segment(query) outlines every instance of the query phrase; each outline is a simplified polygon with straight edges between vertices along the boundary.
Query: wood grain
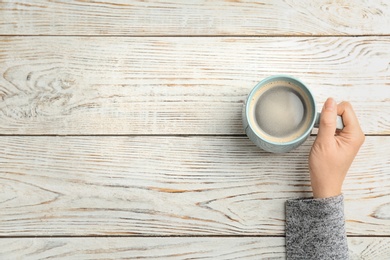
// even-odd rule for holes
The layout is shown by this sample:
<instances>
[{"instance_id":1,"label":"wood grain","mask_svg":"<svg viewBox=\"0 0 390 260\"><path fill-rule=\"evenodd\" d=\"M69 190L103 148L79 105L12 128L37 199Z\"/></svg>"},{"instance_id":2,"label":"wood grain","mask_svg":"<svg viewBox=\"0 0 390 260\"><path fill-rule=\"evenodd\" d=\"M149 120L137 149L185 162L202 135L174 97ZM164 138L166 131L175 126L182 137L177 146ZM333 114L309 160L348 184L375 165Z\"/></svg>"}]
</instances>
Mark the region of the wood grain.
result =
<instances>
[{"instance_id":1,"label":"wood grain","mask_svg":"<svg viewBox=\"0 0 390 260\"><path fill-rule=\"evenodd\" d=\"M60 259L276 259L285 258L285 253L284 238L218 238L194 237L147 238L143 237L137 238L120 237L122 238L55 238L15 239L0 239L0 247L4 248L0 254L3 259L43 259L47 258Z\"/></svg>"},{"instance_id":2,"label":"wood grain","mask_svg":"<svg viewBox=\"0 0 390 260\"><path fill-rule=\"evenodd\" d=\"M278 155L262 152L243 137L153 137L149 136L127 137L6 137L2 136L0 151L0 208L0 236L50 236L135 235L284 235L285 218L284 205L287 199L311 195L307 165L307 157L313 138L292 153ZM384 136L368 137L345 182L347 233L355 235L390 235L389 201L390 197L389 159L390 139Z\"/></svg>"},{"instance_id":3,"label":"wood grain","mask_svg":"<svg viewBox=\"0 0 390 260\"><path fill-rule=\"evenodd\" d=\"M95 238L4 238L0 239L1 250L0 255L1 259L141 259L230 259L286 259L284 237L165 237L116 237L97 237ZM368 260L387 259L390 254L390 238L366 238L348 237L349 256L351 260L363 259Z\"/></svg>"},{"instance_id":4,"label":"wood grain","mask_svg":"<svg viewBox=\"0 0 390 260\"><path fill-rule=\"evenodd\" d=\"M292 153L278 155L262 152L245 137L241 126L241 107L248 93L258 81L271 74L291 74L303 80L311 89L320 107L328 96L352 102L367 138L344 183L345 207L350 259L388 259L390 254L390 115L390 4L384 0L329 1L291 0L236 1L116 0L33 1L3 0L0 4L0 259L285 259L284 225L285 219L284 204L287 199L311 195L307 165L307 158L314 136Z\"/></svg>"},{"instance_id":5,"label":"wood grain","mask_svg":"<svg viewBox=\"0 0 390 260\"><path fill-rule=\"evenodd\" d=\"M390 134L390 82L390 37L367 37L349 38L341 37L321 38L317 37L259 38L136 38L55 37L0 37L0 134L64 135L125 134L137 135L150 134L164 135L181 134L220 134L224 135L243 134L241 123L241 110L244 99L256 83L267 76L275 74L290 74L302 79L312 90L317 100L319 109L328 96L334 96L338 101L347 100L353 102L365 134Z\"/></svg>"},{"instance_id":6,"label":"wood grain","mask_svg":"<svg viewBox=\"0 0 390 260\"><path fill-rule=\"evenodd\" d=\"M0 34L5 35L172 35L302 35L377 35L390 34L390 6L386 0L365 1L361 0L351 1L329 1L323 0L314 2L310 0L299 1L289 0L237 1L177 1L129 1L119 0L97 1L59 1L37 0L33 2L6 0L0 2Z\"/></svg>"}]
</instances>

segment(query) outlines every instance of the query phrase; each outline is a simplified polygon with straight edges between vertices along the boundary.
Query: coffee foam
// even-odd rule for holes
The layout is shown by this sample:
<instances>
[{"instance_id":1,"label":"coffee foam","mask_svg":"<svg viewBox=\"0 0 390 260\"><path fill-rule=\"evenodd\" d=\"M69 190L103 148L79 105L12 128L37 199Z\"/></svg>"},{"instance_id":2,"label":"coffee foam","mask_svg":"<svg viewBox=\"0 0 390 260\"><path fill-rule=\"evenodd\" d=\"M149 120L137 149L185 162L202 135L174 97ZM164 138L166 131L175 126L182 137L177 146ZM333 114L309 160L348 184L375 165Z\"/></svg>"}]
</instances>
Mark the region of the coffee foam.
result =
<instances>
[{"instance_id":1,"label":"coffee foam","mask_svg":"<svg viewBox=\"0 0 390 260\"><path fill-rule=\"evenodd\" d=\"M283 143L292 141L298 138L304 134L310 126L313 116L313 106L307 93L291 81L278 80L267 83L259 88L252 96L249 101L249 110L248 117L250 125L256 134L269 141L277 143ZM257 102L261 99L261 103Z\"/></svg>"}]
</instances>

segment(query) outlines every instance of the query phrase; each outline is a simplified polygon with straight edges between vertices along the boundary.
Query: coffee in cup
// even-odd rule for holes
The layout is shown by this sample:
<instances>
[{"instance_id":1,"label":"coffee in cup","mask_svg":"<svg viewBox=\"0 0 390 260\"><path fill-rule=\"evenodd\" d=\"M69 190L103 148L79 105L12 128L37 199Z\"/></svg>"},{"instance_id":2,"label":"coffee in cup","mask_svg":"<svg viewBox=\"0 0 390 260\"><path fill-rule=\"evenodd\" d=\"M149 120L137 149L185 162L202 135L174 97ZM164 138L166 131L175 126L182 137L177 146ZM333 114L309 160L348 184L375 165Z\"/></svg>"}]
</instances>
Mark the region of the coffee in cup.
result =
<instances>
[{"instance_id":1,"label":"coffee in cup","mask_svg":"<svg viewBox=\"0 0 390 260\"><path fill-rule=\"evenodd\" d=\"M315 100L309 89L299 80L289 76L283 75L278 75L267 78L256 85L249 95L244 105L243 112L243 123L245 131L251 141L266 151L277 153L287 152L299 146L307 139L316 123L318 123L319 117L316 110ZM342 121L338 128L342 127ZM342 118L338 118L339 123Z\"/></svg>"}]
</instances>

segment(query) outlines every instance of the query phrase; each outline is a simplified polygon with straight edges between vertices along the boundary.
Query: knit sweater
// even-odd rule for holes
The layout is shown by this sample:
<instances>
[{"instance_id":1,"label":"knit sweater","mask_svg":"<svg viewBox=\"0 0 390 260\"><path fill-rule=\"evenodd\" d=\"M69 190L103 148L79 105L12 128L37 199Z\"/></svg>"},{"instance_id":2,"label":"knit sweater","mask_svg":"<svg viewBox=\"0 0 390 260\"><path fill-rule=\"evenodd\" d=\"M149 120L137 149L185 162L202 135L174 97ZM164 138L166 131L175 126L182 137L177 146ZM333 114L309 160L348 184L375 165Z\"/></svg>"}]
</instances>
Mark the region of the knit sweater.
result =
<instances>
[{"instance_id":1,"label":"knit sweater","mask_svg":"<svg viewBox=\"0 0 390 260\"><path fill-rule=\"evenodd\" d=\"M343 194L335 197L320 199L311 199L313 198L288 200L286 204L286 239L287 259L348 259L348 248L345 228Z\"/></svg>"}]
</instances>

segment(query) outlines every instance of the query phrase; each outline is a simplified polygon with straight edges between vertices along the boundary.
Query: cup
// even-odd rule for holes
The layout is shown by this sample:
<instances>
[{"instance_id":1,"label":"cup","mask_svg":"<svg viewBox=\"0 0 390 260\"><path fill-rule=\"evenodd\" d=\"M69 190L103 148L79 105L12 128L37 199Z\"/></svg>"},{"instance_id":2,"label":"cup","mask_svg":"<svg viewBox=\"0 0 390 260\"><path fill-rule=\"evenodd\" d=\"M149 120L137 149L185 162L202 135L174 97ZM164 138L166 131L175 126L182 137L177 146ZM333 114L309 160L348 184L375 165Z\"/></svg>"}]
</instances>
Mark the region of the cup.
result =
<instances>
[{"instance_id":1,"label":"cup","mask_svg":"<svg viewBox=\"0 0 390 260\"><path fill-rule=\"evenodd\" d=\"M320 115L317 111L314 97L306 85L296 78L286 75L276 75L267 78L258 83L252 90L248 96L243 106L243 125L246 134L254 144L266 151L274 153L283 153L291 151L301 145L308 137L311 133L313 127L318 127L319 123ZM343 129L342 117L337 116L337 129Z\"/></svg>"}]
</instances>

